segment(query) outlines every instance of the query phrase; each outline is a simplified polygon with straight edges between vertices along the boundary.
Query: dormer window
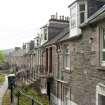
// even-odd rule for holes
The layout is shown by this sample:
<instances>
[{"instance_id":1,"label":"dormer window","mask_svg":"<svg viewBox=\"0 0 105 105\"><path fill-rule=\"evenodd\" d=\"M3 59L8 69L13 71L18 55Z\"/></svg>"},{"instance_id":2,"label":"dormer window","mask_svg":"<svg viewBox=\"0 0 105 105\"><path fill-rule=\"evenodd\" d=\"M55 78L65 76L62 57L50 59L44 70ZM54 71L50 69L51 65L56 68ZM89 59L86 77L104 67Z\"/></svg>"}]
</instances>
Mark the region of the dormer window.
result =
<instances>
[{"instance_id":1,"label":"dormer window","mask_svg":"<svg viewBox=\"0 0 105 105\"><path fill-rule=\"evenodd\" d=\"M47 40L47 29L45 27L44 32L44 40Z\"/></svg>"},{"instance_id":2,"label":"dormer window","mask_svg":"<svg viewBox=\"0 0 105 105\"><path fill-rule=\"evenodd\" d=\"M81 24L85 22L87 18L87 0L78 0L76 1L69 6L70 10L70 37L73 37L78 36L82 34L81 28L79 27L80 25Z\"/></svg>"},{"instance_id":3,"label":"dormer window","mask_svg":"<svg viewBox=\"0 0 105 105\"><path fill-rule=\"evenodd\" d=\"M84 22L85 22L86 18L86 3L82 3L80 4L79 5L79 19L80 17L79 21L80 19L80 24Z\"/></svg>"},{"instance_id":4,"label":"dormer window","mask_svg":"<svg viewBox=\"0 0 105 105\"><path fill-rule=\"evenodd\" d=\"M76 5L74 5L70 10L70 17L71 21L70 22L71 26L70 24L71 28L72 29L76 27L76 11L75 13L76 9Z\"/></svg>"},{"instance_id":5,"label":"dormer window","mask_svg":"<svg viewBox=\"0 0 105 105\"><path fill-rule=\"evenodd\" d=\"M41 45L48 41L48 27L44 27L42 28L41 29Z\"/></svg>"},{"instance_id":6,"label":"dormer window","mask_svg":"<svg viewBox=\"0 0 105 105\"><path fill-rule=\"evenodd\" d=\"M64 47L64 52L63 56L64 62L64 69L69 70L70 70L70 52L69 47L70 46L66 45Z\"/></svg>"},{"instance_id":7,"label":"dormer window","mask_svg":"<svg viewBox=\"0 0 105 105\"><path fill-rule=\"evenodd\" d=\"M37 38L37 46L39 46L39 40Z\"/></svg>"}]
</instances>

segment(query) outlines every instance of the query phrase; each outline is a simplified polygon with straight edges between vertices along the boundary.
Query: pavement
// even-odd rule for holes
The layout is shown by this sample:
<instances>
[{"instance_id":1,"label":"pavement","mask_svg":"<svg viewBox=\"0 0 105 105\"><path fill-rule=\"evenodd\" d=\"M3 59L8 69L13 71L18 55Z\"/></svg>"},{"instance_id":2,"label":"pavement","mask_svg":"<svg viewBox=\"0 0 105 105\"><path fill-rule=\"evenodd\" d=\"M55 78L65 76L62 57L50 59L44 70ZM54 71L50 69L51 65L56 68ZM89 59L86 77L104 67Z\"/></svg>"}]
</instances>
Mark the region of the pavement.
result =
<instances>
[{"instance_id":1,"label":"pavement","mask_svg":"<svg viewBox=\"0 0 105 105\"><path fill-rule=\"evenodd\" d=\"M5 93L8 87L8 79L6 75L5 77L5 81L0 87L0 105L2 105L2 100Z\"/></svg>"}]
</instances>

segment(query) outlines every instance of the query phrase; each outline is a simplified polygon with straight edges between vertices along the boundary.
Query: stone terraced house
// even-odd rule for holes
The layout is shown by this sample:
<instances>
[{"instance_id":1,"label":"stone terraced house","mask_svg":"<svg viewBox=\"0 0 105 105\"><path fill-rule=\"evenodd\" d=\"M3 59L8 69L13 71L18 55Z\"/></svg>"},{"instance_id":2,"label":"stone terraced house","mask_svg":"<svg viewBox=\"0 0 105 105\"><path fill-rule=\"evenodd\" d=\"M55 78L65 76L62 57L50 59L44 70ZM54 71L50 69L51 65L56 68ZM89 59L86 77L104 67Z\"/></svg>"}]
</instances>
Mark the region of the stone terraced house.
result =
<instances>
[{"instance_id":1,"label":"stone terraced house","mask_svg":"<svg viewBox=\"0 0 105 105\"><path fill-rule=\"evenodd\" d=\"M22 55L18 53L21 57L17 56L18 57L11 57L11 65L19 66L19 71L18 69L19 76L20 74L24 81L27 80L27 82L35 81L39 81L39 87L42 94L44 94L48 95L49 99L49 100L52 104L53 105L105 105L105 0L77 0L70 4L69 6L70 14L70 18L62 16L61 15L59 19L56 13L56 15L52 15L50 21L49 19L48 24L44 25L41 29L41 33L32 41L29 44L25 43L22 49L23 53L23 58ZM25 68L24 70L20 70L23 66L22 67L23 64Z\"/></svg>"}]
</instances>

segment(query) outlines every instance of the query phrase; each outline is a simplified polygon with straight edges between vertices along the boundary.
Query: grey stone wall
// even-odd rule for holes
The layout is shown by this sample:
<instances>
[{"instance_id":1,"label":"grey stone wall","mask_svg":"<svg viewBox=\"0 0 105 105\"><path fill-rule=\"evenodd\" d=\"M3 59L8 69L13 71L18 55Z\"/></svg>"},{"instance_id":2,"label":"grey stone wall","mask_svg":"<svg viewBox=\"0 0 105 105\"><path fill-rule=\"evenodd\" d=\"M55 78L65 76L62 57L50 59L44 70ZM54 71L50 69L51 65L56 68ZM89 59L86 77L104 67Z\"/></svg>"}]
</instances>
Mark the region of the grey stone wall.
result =
<instances>
[{"instance_id":1,"label":"grey stone wall","mask_svg":"<svg viewBox=\"0 0 105 105\"><path fill-rule=\"evenodd\" d=\"M100 69L100 70L96 68L100 67L101 69L100 64L100 37L99 26L105 26L105 23L103 22L99 23L101 24L98 23L94 25L90 25L84 28L82 36L78 39L71 41L70 40L71 57L71 67L72 73L70 74L71 78L71 93L72 95L71 100L78 104L79 105L96 105L96 87L98 83L104 83L105 85L105 71Z\"/></svg>"},{"instance_id":2,"label":"grey stone wall","mask_svg":"<svg viewBox=\"0 0 105 105\"><path fill-rule=\"evenodd\" d=\"M61 47L63 51L63 47L65 44L69 44L70 50L70 72L63 71L63 80L68 82L67 86L70 88L71 88L71 101L72 101L78 105L96 105L96 85L97 87L98 83L102 83L105 84L105 68L100 65L100 29L101 27L105 27L105 22L103 21L96 24L87 26L82 29L82 34L80 37L73 40L72 40L61 42ZM54 80L52 84L51 93L55 95L57 97L61 98L61 92L57 95L57 84L56 80ZM54 79L55 79L55 75L58 71L57 66L58 68L58 63L54 64L53 65L53 69L55 73L54 74ZM52 55L56 55L54 59L53 58L53 62L57 62L58 61L57 57L57 53L56 51L52 53L54 54ZM60 67L60 69L61 71L63 67L62 62L63 60L61 56L60 58L60 63L59 61ZM59 86L59 90L61 90L61 85L60 83ZM65 84L61 84L64 86L66 86Z\"/></svg>"}]
</instances>

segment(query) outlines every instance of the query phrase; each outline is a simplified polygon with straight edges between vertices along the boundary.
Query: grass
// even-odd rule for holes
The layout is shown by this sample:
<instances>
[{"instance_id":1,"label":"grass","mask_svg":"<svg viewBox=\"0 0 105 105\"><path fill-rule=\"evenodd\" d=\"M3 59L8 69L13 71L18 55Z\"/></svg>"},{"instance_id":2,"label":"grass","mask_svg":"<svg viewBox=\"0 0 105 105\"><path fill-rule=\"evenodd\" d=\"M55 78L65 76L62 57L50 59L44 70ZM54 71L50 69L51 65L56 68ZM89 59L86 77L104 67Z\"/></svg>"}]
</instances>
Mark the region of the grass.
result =
<instances>
[{"instance_id":1,"label":"grass","mask_svg":"<svg viewBox=\"0 0 105 105\"><path fill-rule=\"evenodd\" d=\"M4 74L0 74L0 85L4 83L3 82L5 81L5 75Z\"/></svg>"},{"instance_id":2,"label":"grass","mask_svg":"<svg viewBox=\"0 0 105 105\"><path fill-rule=\"evenodd\" d=\"M26 86L23 87L21 88L23 92L24 93L32 97L37 101L41 103L43 104L41 105L49 105L48 97L46 96L42 96L38 91L34 90L29 86L24 87ZM32 105L32 100L31 100L25 96L21 95L20 96L20 105ZM34 105L38 105L40 104L36 104Z\"/></svg>"},{"instance_id":3,"label":"grass","mask_svg":"<svg viewBox=\"0 0 105 105\"><path fill-rule=\"evenodd\" d=\"M26 94L31 96L36 100L39 102L43 103L43 105L49 105L48 98L47 96L43 96L39 93L31 88L29 88L26 92Z\"/></svg>"},{"instance_id":4,"label":"grass","mask_svg":"<svg viewBox=\"0 0 105 105\"><path fill-rule=\"evenodd\" d=\"M8 89L3 98L3 104L1 105L11 105L10 98L10 91Z\"/></svg>"}]
</instances>

